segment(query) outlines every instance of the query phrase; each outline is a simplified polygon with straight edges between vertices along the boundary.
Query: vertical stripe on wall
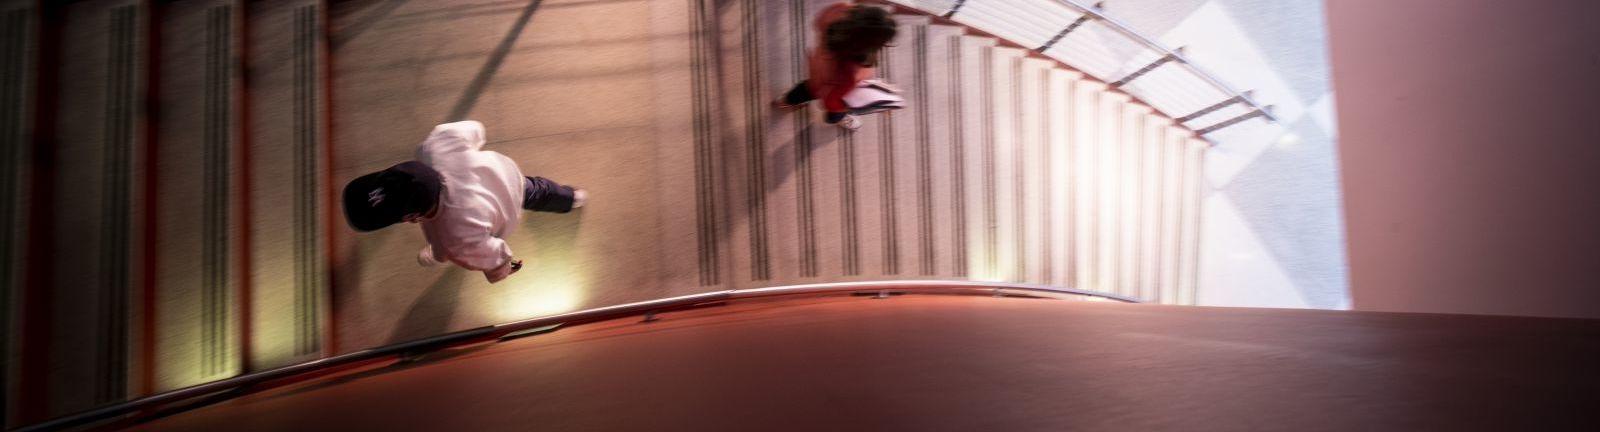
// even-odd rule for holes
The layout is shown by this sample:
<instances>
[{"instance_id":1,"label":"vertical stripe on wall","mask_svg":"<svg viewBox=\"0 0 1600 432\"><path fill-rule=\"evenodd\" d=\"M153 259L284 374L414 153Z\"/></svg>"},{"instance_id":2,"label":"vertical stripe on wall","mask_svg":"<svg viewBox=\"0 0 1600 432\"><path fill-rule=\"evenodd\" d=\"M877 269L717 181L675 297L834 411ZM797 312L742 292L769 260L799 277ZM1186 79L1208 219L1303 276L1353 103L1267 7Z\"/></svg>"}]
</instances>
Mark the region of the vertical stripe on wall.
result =
<instances>
[{"instance_id":1,"label":"vertical stripe on wall","mask_svg":"<svg viewBox=\"0 0 1600 432\"><path fill-rule=\"evenodd\" d=\"M1172 272L1173 276L1174 302L1181 305L1187 301L1183 288L1185 279L1185 265L1187 258L1188 220L1193 217L1187 205L1191 182L1190 164L1188 162L1188 153L1189 143L1186 139L1180 141L1174 149L1173 160L1177 177L1174 190L1175 197L1173 203L1177 210L1177 215L1175 219L1174 243Z\"/></svg>"},{"instance_id":2,"label":"vertical stripe on wall","mask_svg":"<svg viewBox=\"0 0 1600 432\"><path fill-rule=\"evenodd\" d=\"M1172 141L1169 137L1173 132L1164 127L1157 144L1151 151L1155 153L1152 180L1154 184L1154 208L1151 209L1154 220L1153 224L1155 228L1151 263L1153 280L1145 282L1154 286L1154 295L1146 300L1164 304L1169 303L1172 297L1168 296L1163 273L1167 250L1166 244L1167 240L1166 219L1168 177L1169 165L1166 148Z\"/></svg>"},{"instance_id":3,"label":"vertical stripe on wall","mask_svg":"<svg viewBox=\"0 0 1600 432\"><path fill-rule=\"evenodd\" d=\"M1181 207L1179 203L1182 187L1182 165L1179 157L1186 138L1176 131L1168 131L1167 138L1161 148L1162 169L1163 173L1161 198L1162 204L1162 216L1161 253L1159 261L1159 271L1163 302L1167 304L1179 304L1176 274L1180 246L1178 229L1181 228Z\"/></svg>"},{"instance_id":4,"label":"vertical stripe on wall","mask_svg":"<svg viewBox=\"0 0 1600 432\"><path fill-rule=\"evenodd\" d=\"M695 161L694 168L699 283L702 287L720 284L719 255L717 240L716 201L716 186L714 180L714 142L716 138L712 116L710 54L710 32L705 28L711 17L706 0L694 0L690 19L691 33L691 69L692 111Z\"/></svg>"},{"instance_id":5,"label":"vertical stripe on wall","mask_svg":"<svg viewBox=\"0 0 1600 432\"><path fill-rule=\"evenodd\" d=\"M1038 144L1040 152L1035 163L1039 173L1038 191L1042 202L1040 206L1041 230L1038 238L1041 242L1041 278L1037 283L1048 284L1055 284L1054 265L1054 254L1055 240L1053 228L1054 214L1055 169L1051 166L1053 148L1055 141L1052 132L1052 125L1056 120L1051 104L1055 94L1051 78L1052 68L1046 68L1040 71L1040 84L1039 124L1040 130L1038 136L1041 140Z\"/></svg>"},{"instance_id":6,"label":"vertical stripe on wall","mask_svg":"<svg viewBox=\"0 0 1600 432\"><path fill-rule=\"evenodd\" d=\"M814 174L811 162L811 156L813 144L810 123L810 109L802 108L794 113L795 133L794 145L797 180L797 192L799 263L799 272L801 277L815 277L817 273L817 256L816 223L814 219ZM794 76L804 76L806 28L806 1L792 1L793 11L791 12L792 46Z\"/></svg>"},{"instance_id":7,"label":"vertical stripe on wall","mask_svg":"<svg viewBox=\"0 0 1600 432\"><path fill-rule=\"evenodd\" d=\"M0 342L0 427L5 424L6 413L9 408L11 348L14 333L11 324L12 302L16 294L19 266L17 250L19 236L23 227L20 226L22 151L27 139L25 123L28 50L31 10L25 9L6 10L0 16L0 333L8 336Z\"/></svg>"},{"instance_id":8,"label":"vertical stripe on wall","mask_svg":"<svg viewBox=\"0 0 1600 432\"><path fill-rule=\"evenodd\" d=\"M1089 93L1088 105L1093 107L1083 126L1085 141L1079 149L1084 170L1080 178L1083 185L1079 199L1081 204L1083 220L1079 223L1083 228L1083 237L1081 243L1085 255L1079 262L1080 277L1084 282L1086 288L1101 291L1105 290L1102 273L1100 247L1101 238L1100 227L1102 203L1102 184L1105 173L1102 164L1103 150L1101 144L1106 126L1106 118L1111 110L1107 106L1108 94L1103 87L1097 87Z\"/></svg>"},{"instance_id":9,"label":"vertical stripe on wall","mask_svg":"<svg viewBox=\"0 0 1600 432\"><path fill-rule=\"evenodd\" d=\"M63 18L62 5L51 3L37 4L37 21L31 34L36 37L37 58L33 60L36 72L32 74L32 94L28 102L31 113L28 141L29 180L27 185L28 197L55 196L57 114L59 105ZM52 305L56 280L54 259L20 269L23 282L18 285L17 302L19 345L30 348L15 353L19 360L15 387L20 394L47 395L51 365L49 353L55 343L50 323L54 321ZM56 230L54 205L35 205L17 209L26 212L27 235L20 241L26 243L26 255L49 257L57 253L52 233ZM14 403L19 422L34 422L44 420L49 414L49 397L17 398Z\"/></svg>"},{"instance_id":10,"label":"vertical stripe on wall","mask_svg":"<svg viewBox=\"0 0 1600 432\"><path fill-rule=\"evenodd\" d=\"M746 128L746 169L745 200L750 242L750 272L752 281L765 281L771 278L770 251L768 247L768 236L766 194L765 100L763 96L766 83L761 72L761 62L762 54L758 27L760 15L758 0L741 1L744 67Z\"/></svg>"},{"instance_id":11,"label":"vertical stripe on wall","mask_svg":"<svg viewBox=\"0 0 1600 432\"><path fill-rule=\"evenodd\" d=\"M1151 141L1158 139L1157 127L1160 122L1153 116L1147 116L1145 123L1140 129L1140 137L1135 146L1136 151L1135 166L1136 179L1135 188L1137 221L1134 236L1136 267L1133 275L1137 296L1144 300L1154 300L1151 278L1146 277L1152 267L1151 250L1149 243L1152 239L1146 232L1151 228L1154 219L1151 212L1153 206L1148 200L1154 195L1149 191L1154 175L1153 164L1149 162Z\"/></svg>"},{"instance_id":12,"label":"vertical stripe on wall","mask_svg":"<svg viewBox=\"0 0 1600 432\"><path fill-rule=\"evenodd\" d=\"M1193 216L1188 206L1188 197L1191 190L1191 180L1190 165L1188 161L1189 143L1186 139L1180 141L1174 149L1173 160L1177 177L1175 187L1173 204L1177 209L1177 216L1175 222L1173 260L1172 272L1174 277L1173 284L1174 293L1173 300L1176 304L1185 304L1187 300L1184 290L1185 282L1189 228L1188 222Z\"/></svg>"},{"instance_id":13,"label":"vertical stripe on wall","mask_svg":"<svg viewBox=\"0 0 1600 432\"><path fill-rule=\"evenodd\" d=\"M293 60L294 64L294 94L293 119L295 163L294 194L295 326L295 355L303 355L317 352L321 346L319 295L324 282L320 239L321 227L318 217L319 180L317 90L318 83L316 49L318 29L317 8L309 5L296 8L293 18L294 32Z\"/></svg>"},{"instance_id":14,"label":"vertical stripe on wall","mask_svg":"<svg viewBox=\"0 0 1600 432\"><path fill-rule=\"evenodd\" d=\"M1187 254L1186 268L1187 272L1184 282L1187 286L1182 304L1191 305L1198 304L1198 284L1200 243L1202 239L1201 225L1203 212L1202 208L1205 192L1205 182L1202 172L1205 152L1207 148L1205 143L1200 141L1194 141L1189 143L1187 162L1190 173L1190 184L1185 187L1191 195L1185 204L1191 209L1189 217L1184 221L1189 224L1188 236L1190 237L1188 249L1183 252Z\"/></svg>"},{"instance_id":15,"label":"vertical stripe on wall","mask_svg":"<svg viewBox=\"0 0 1600 432\"><path fill-rule=\"evenodd\" d=\"M1015 246L1014 265L1012 281L1027 282L1027 264L1026 205L1026 171L1027 166L1026 149L1031 143L1027 143L1023 113L1024 109L1022 83L1025 78L1023 56L1012 60L1011 98L1012 130L1010 146L1012 150L1013 214L1012 220Z\"/></svg>"},{"instance_id":16,"label":"vertical stripe on wall","mask_svg":"<svg viewBox=\"0 0 1600 432\"><path fill-rule=\"evenodd\" d=\"M1174 208L1175 217L1173 221L1173 250L1168 253L1172 256L1171 274L1173 294L1172 302L1176 304L1183 304L1185 296L1182 289L1183 283L1187 230L1187 220L1190 216L1186 205L1189 188L1187 154L1188 140L1180 140L1170 152L1172 166L1171 170L1175 178L1172 183L1173 191L1173 200L1171 204Z\"/></svg>"},{"instance_id":17,"label":"vertical stripe on wall","mask_svg":"<svg viewBox=\"0 0 1600 432\"><path fill-rule=\"evenodd\" d=\"M236 248L234 282L237 287L233 293L236 297L238 332L238 369L242 374L256 371L255 309L253 231L254 209L251 195L253 179L251 136L248 128L252 119L249 92L250 83L248 74L242 72L249 63L251 27L246 18L248 14L248 4L240 3L240 9L234 11L229 18L234 27L234 36L230 42L230 47L237 47L236 53L227 60L233 65L232 79L236 80L232 88L234 97L229 104L235 110L232 131L236 140L234 190L229 192L240 197L235 201L237 220L234 230L234 241L242 247Z\"/></svg>"},{"instance_id":18,"label":"vertical stripe on wall","mask_svg":"<svg viewBox=\"0 0 1600 432\"><path fill-rule=\"evenodd\" d=\"M137 395L153 394L157 375L155 362L157 347L159 269L160 209L156 198L160 196L159 183L160 156L159 152L160 116L161 38L162 12L166 6L164 2L145 2L147 15L146 38L144 48L148 60L145 64L142 123L144 127L141 135L144 141L142 190L138 200L143 206L140 235L141 276L137 286L140 303L137 307L141 318L139 323L138 382Z\"/></svg>"},{"instance_id":19,"label":"vertical stripe on wall","mask_svg":"<svg viewBox=\"0 0 1600 432\"><path fill-rule=\"evenodd\" d=\"M1128 131L1132 116L1128 115L1129 111L1126 98L1119 98L1120 103L1113 108L1117 113L1117 120L1105 144L1109 153L1105 155L1110 170L1104 178L1107 182L1104 189L1106 200L1101 203L1105 208L1103 224L1106 229L1105 234L1106 257L1109 261L1106 266L1106 279L1109 283L1104 289L1117 294L1126 294L1126 281L1122 278L1125 261L1122 256L1124 223L1123 219L1126 215L1123 208L1123 187L1125 183L1125 158L1124 133Z\"/></svg>"},{"instance_id":20,"label":"vertical stripe on wall","mask_svg":"<svg viewBox=\"0 0 1600 432\"><path fill-rule=\"evenodd\" d=\"M842 214L842 273L847 276L855 276L861 274L859 224L858 218L857 175L855 162L856 144L852 132L840 130L840 165Z\"/></svg>"},{"instance_id":21,"label":"vertical stripe on wall","mask_svg":"<svg viewBox=\"0 0 1600 432\"><path fill-rule=\"evenodd\" d=\"M324 240L319 247L330 252L320 255L318 276L323 288L311 299L315 306L319 300L326 301L326 308L319 307L319 349L329 356L339 352L338 333L337 273L339 257L331 252L337 249L338 236L333 228L343 221L339 214L338 188L334 183L332 165L338 160L332 143L334 103L332 93L333 57L329 54L327 12L328 0L318 0L311 6L313 13L313 21L312 56L322 61L313 71L313 76L318 84L320 104L311 104L316 110L315 115L321 122L321 126L313 130L320 149L317 160L322 160L319 178L320 183L322 228L318 230ZM523 16L527 16L537 9L539 2L533 0L523 12Z\"/></svg>"},{"instance_id":22,"label":"vertical stripe on wall","mask_svg":"<svg viewBox=\"0 0 1600 432\"><path fill-rule=\"evenodd\" d=\"M202 248L201 322L201 370L203 375L222 373L228 369L227 356L230 294L229 271L229 226L231 138L232 16L231 6L220 6L207 9L206 36L206 62L204 100L204 140Z\"/></svg>"},{"instance_id":23,"label":"vertical stripe on wall","mask_svg":"<svg viewBox=\"0 0 1600 432\"><path fill-rule=\"evenodd\" d=\"M896 174L894 153L896 148L894 122L886 121L880 129L880 198L882 225L882 245L883 265L882 274L887 275L898 275L900 254L898 232L897 196L895 192ZM897 77L892 76L891 60L893 56L888 52L895 48L891 46L883 49L879 55L880 63L877 67L885 82L893 82Z\"/></svg>"},{"instance_id":24,"label":"vertical stripe on wall","mask_svg":"<svg viewBox=\"0 0 1600 432\"><path fill-rule=\"evenodd\" d=\"M119 6L109 12L105 110L105 121L103 127L103 194L100 207L102 241L98 263L99 293L97 318L100 343L96 345L97 369L94 400L101 403L117 401L126 396L129 340L128 334L131 218L130 212L132 185L131 176L135 113L136 45L138 27L136 6Z\"/></svg>"},{"instance_id":25,"label":"vertical stripe on wall","mask_svg":"<svg viewBox=\"0 0 1600 432\"><path fill-rule=\"evenodd\" d=\"M929 84L927 54L927 26L916 26L914 31L913 49L914 67L913 86L916 108L917 164L919 271L920 275L931 275L935 273L936 254L933 229L933 209L932 150L931 146L928 102Z\"/></svg>"},{"instance_id":26,"label":"vertical stripe on wall","mask_svg":"<svg viewBox=\"0 0 1600 432\"><path fill-rule=\"evenodd\" d=\"M980 66L981 107L986 114L979 122L983 125L981 157L983 203L984 277L998 277L998 255L996 185L995 156L996 149L994 123L995 102L994 97L994 66L995 52L993 47L982 47Z\"/></svg>"},{"instance_id":27,"label":"vertical stripe on wall","mask_svg":"<svg viewBox=\"0 0 1600 432\"><path fill-rule=\"evenodd\" d=\"M950 170L953 187L952 191L953 223L953 275L959 277L968 277L968 249L966 204L967 196L965 165L965 143L963 110L964 104L963 89L964 69L961 65L962 47L962 40L960 35L950 37L948 64L952 65L949 82L951 125L951 163Z\"/></svg>"},{"instance_id":28,"label":"vertical stripe on wall","mask_svg":"<svg viewBox=\"0 0 1600 432\"><path fill-rule=\"evenodd\" d=\"M1120 246L1118 254L1120 262L1118 273L1123 295L1138 297L1140 288L1138 284L1139 267L1137 235L1140 225L1138 211L1138 201L1140 196L1137 192L1139 171L1137 167L1139 152L1138 143L1142 142L1141 135L1149 115L1147 110L1125 116L1123 131L1119 137L1119 168L1123 173L1117 192L1119 217L1118 243Z\"/></svg>"},{"instance_id":29,"label":"vertical stripe on wall","mask_svg":"<svg viewBox=\"0 0 1600 432\"><path fill-rule=\"evenodd\" d=\"M1131 224L1129 236L1129 255L1132 259L1129 273L1130 295L1143 299L1146 289L1142 278L1148 260L1144 259L1143 233L1146 222L1144 199L1146 195L1143 191L1146 176L1144 160L1144 144L1146 140L1147 131L1158 118L1150 111L1146 111L1138 123L1129 148L1130 152L1128 166L1131 176L1127 191L1131 200L1126 206L1131 213L1128 217Z\"/></svg>"},{"instance_id":30,"label":"vertical stripe on wall","mask_svg":"<svg viewBox=\"0 0 1600 432\"><path fill-rule=\"evenodd\" d=\"M1082 288L1077 275L1078 269L1078 261L1081 256L1078 246L1079 233L1078 226L1079 222L1078 213L1079 178L1078 173L1081 169L1078 159L1078 149L1081 140L1079 130L1083 127L1080 118L1084 107L1077 103L1081 91L1079 81L1070 79L1066 84L1066 97L1065 104L1067 111L1063 123L1067 129L1064 151L1065 184L1059 186L1065 188L1065 222L1062 228L1065 232L1065 241L1063 254L1065 267L1063 285L1074 288Z\"/></svg>"}]
</instances>

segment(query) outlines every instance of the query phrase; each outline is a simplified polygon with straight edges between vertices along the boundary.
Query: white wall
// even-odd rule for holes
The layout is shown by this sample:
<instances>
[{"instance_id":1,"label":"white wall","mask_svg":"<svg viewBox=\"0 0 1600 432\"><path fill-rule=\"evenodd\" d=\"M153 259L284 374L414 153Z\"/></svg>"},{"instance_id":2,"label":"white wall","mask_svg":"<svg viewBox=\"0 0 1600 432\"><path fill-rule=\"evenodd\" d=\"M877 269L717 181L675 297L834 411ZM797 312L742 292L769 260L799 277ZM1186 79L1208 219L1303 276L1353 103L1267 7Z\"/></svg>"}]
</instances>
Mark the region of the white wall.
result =
<instances>
[{"instance_id":1,"label":"white wall","mask_svg":"<svg viewBox=\"0 0 1600 432\"><path fill-rule=\"evenodd\" d=\"M1203 305L1342 309L1349 307L1346 258L1332 100L1322 0L1118 0L1107 2L1106 12L1171 46L1185 46L1187 57L1236 89L1253 90L1255 101L1273 106L1278 123L1252 119L1205 136L1216 145L1206 153L1207 186L1204 204L1198 302ZM1198 130L1244 112L1240 110L1203 116L1186 124ZM1154 77L1141 79L1166 91L1188 94L1184 86L1158 83Z\"/></svg>"},{"instance_id":2,"label":"white wall","mask_svg":"<svg viewBox=\"0 0 1600 432\"><path fill-rule=\"evenodd\" d=\"M1338 113L1354 308L1364 310L1497 314L1600 318L1600 174L1600 83L1600 2L1589 0L1500 1L1490 0L1329 0L1327 5Z\"/></svg>"}]
</instances>

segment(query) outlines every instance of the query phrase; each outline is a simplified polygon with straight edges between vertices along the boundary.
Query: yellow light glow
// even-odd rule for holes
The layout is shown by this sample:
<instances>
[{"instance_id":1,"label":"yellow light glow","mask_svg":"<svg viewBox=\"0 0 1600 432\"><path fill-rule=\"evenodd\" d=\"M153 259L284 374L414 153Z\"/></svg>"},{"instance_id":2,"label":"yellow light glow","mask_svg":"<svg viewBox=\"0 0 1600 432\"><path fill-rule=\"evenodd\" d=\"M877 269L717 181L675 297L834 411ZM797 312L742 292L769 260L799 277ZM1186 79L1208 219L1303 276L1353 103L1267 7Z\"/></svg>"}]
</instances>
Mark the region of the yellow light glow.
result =
<instances>
[{"instance_id":1,"label":"yellow light glow","mask_svg":"<svg viewBox=\"0 0 1600 432\"><path fill-rule=\"evenodd\" d=\"M497 304L496 314L499 321L511 321L556 314L572 311L580 307L585 299L583 286L572 274L556 274L528 280L515 282L502 293L503 297Z\"/></svg>"}]
</instances>

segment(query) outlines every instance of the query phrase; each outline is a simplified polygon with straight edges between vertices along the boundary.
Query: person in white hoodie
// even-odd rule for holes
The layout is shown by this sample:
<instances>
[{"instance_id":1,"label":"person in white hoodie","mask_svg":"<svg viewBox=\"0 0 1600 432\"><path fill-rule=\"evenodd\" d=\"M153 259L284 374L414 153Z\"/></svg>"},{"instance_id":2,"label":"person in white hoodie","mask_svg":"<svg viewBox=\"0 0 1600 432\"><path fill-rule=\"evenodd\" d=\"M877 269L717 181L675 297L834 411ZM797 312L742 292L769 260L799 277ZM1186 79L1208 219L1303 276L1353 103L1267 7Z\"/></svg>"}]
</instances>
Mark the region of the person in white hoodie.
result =
<instances>
[{"instance_id":1,"label":"person in white hoodie","mask_svg":"<svg viewBox=\"0 0 1600 432\"><path fill-rule=\"evenodd\" d=\"M427 267L451 263L470 270L482 272L490 283L499 282L520 269L522 262L515 257L504 239L516 231L522 210L566 213L585 204L588 192L539 177L525 177L513 160L499 153L480 149L485 143L485 129L481 123L471 120L437 125L415 151L415 159L352 180L343 191L345 217L355 231L371 232L399 222L420 224L428 244L418 254L418 263Z\"/></svg>"}]
</instances>

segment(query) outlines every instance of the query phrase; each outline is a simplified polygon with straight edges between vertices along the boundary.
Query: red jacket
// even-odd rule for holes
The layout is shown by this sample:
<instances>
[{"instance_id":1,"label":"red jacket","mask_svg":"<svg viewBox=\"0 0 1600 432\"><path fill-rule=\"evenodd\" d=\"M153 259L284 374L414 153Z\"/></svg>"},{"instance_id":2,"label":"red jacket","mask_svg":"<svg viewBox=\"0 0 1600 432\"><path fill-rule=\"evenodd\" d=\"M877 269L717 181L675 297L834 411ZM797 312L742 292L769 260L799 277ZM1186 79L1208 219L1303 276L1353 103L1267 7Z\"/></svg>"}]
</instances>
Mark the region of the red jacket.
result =
<instances>
[{"instance_id":1,"label":"red jacket","mask_svg":"<svg viewBox=\"0 0 1600 432\"><path fill-rule=\"evenodd\" d=\"M873 69L856 62L840 60L826 49L826 30L829 25L845 17L850 4L842 2L830 6L821 12L814 21L814 29L817 36L817 42L808 59L809 78L807 82L811 94L821 100L827 111L836 113L849 111L842 98L861 82L873 76Z\"/></svg>"}]
</instances>

